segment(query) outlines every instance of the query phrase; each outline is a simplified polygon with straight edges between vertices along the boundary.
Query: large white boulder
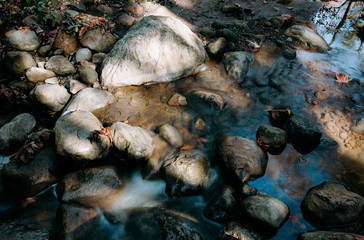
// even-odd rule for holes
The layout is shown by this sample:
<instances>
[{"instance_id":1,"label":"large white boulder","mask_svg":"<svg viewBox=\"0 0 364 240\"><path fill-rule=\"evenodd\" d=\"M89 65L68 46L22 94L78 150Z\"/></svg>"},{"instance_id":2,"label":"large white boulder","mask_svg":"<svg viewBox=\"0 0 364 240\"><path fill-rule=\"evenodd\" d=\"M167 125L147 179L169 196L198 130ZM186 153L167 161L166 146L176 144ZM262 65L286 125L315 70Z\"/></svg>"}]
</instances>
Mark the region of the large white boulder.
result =
<instances>
[{"instance_id":1,"label":"large white boulder","mask_svg":"<svg viewBox=\"0 0 364 240\"><path fill-rule=\"evenodd\" d=\"M173 18L162 16L147 16L133 26L123 38L119 40L103 62L101 77L102 85L106 87L113 87L129 85L139 85L149 83L156 83L172 81L185 76L196 73L201 70L206 59L206 53L200 39L185 25L180 21Z\"/></svg>"}]
</instances>

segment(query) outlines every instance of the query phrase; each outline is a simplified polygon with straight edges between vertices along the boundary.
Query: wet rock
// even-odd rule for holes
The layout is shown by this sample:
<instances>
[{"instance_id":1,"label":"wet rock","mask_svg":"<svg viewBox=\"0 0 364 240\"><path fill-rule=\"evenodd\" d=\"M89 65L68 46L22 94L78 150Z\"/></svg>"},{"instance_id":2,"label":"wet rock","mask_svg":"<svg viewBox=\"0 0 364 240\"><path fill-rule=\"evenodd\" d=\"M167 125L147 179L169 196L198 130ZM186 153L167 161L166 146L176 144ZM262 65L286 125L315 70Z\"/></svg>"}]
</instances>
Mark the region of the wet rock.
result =
<instances>
[{"instance_id":1,"label":"wet rock","mask_svg":"<svg viewBox=\"0 0 364 240\"><path fill-rule=\"evenodd\" d=\"M224 38L225 39L230 42L236 42L234 43L238 42L239 38L239 37L236 33L229 29L225 28L217 31L217 35Z\"/></svg>"},{"instance_id":2,"label":"wet rock","mask_svg":"<svg viewBox=\"0 0 364 240\"><path fill-rule=\"evenodd\" d=\"M238 6L234 4L226 4L222 7L221 11L224 13L241 13L242 9Z\"/></svg>"},{"instance_id":3,"label":"wet rock","mask_svg":"<svg viewBox=\"0 0 364 240\"><path fill-rule=\"evenodd\" d=\"M290 23L293 19L293 17L291 15L287 14L283 14L279 16L275 16L272 18L270 20L271 23L278 28L281 28L286 25Z\"/></svg>"},{"instance_id":4,"label":"wet rock","mask_svg":"<svg viewBox=\"0 0 364 240\"><path fill-rule=\"evenodd\" d=\"M168 105L175 106L182 106L187 105L187 101L185 97L182 95L178 93L175 93L170 99L168 102Z\"/></svg>"},{"instance_id":5,"label":"wet rock","mask_svg":"<svg viewBox=\"0 0 364 240\"><path fill-rule=\"evenodd\" d=\"M235 191L232 187L228 186L224 186L210 201L207 206L204 210L204 216L214 221L221 222L223 222L231 218L236 213L237 207L237 202L234 196L235 192Z\"/></svg>"},{"instance_id":6,"label":"wet rock","mask_svg":"<svg viewBox=\"0 0 364 240\"><path fill-rule=\"evenodd\" d=\"M250 196L243 199L240 206L243 212L247 214L251 219L259 223L274 229L278 229L287 220L289 213L289 208L285 203L278 199L269 196L263 195L256 195L254 196Z\"/></svg>"},{"instance_id":7,"label":"wet rock","mask_svg":"<svg viewBox=\"0 0 364 240\"><path fill-rule=\"evenodd\" d=\"M57 154L61 156L69 158L73 160L83 162L89 160L94 160L101 159L107 156L111 145L108 137L100 134L100 141L89 141L90 133L96 130L101 131L102 127L103 127L99 120L91 113L86 111L73 111L75 112L70 112L61 116L57 121L54 128L55 134Z\"/></svg>"},{"instance_id":8,"label":"wet rock","mask_svg":"<svg viewBox=\"0 0 364 240\"><path fill-rule=\"evenodd\" d=\"M35 32L31 30L28 30L24 32L23 30L17 30L13 32L8 36L8 40L10 44L10 45L18 50L25 51L33 51L37 49L40 45L40 42Z\"/></svg>"},{"instance_id":9,"label":"wet rock","mask_svg":"<svg viewBox=\"0 0 364 240\"><path fill-rule=\"evenodd\" d=\"M134 25L137 21L137 19L132 16L130 16L127 14L122 14L122 16L121 14L117 20L117 23L124 26L130 27Z\"/></svg>"},{"instance_id":10,"label":"wet rock","mask_svg":"<svg viewBox=\"0 0 364 240\"><path fill-rule=\"evenodd\" d=\"M37 65L32 56L32 55L26 52L21 52L11 51L6 54L6 56L4 62L7 68L13 73L17 75L21 75L28 69Z\"/></svg>"},{"instance_id":11,"label":"wet rock","mask_svg":"<svg viewBox=\"0 0 364 240\"><path fill-rule=\"evenodd\" d=\"M292 37L297 39L304 44L318 51L319 52L327 52L330 48L329 46L323 38L316 32L310 28L307 27L303 25L293 25L293 26L287 29L285 33L287 36Z\"/></svg>"},{"instance_id":12,"label":"wet rock","mask_svg":"<svg viewBox=\"0 0 364 240\"><path fill-rule=\"evenodd\" d=\"M38 53L42 56L44 57L47 56L51 49L51 45L43 45L45 46L41 46L38 50Z\"/></svg>"},{"instance_id":13,"label":"wet rock","mask_svg":"<svg viewBox=\"0 0 364 240\"><path fill-rule=\"evenodd\" d=\"M106 205L108 200L111 199L119 192L123 185L121 180L115 167L109 166L98 167L85 169L74 172L67 175L64 178L57 187L57 193L58 197L62 202L79 204L83 206L90 207L102 207Z\"/></svg>"},{"instance_id":14,"label":"wet rock","mask_svg":"<svg viewBox=\"0 0 364 240\"><path fill-rule=\"evenodd\" d=\"M94 51L101 52L108 52L112 49L116 42L118 38L112 34L111 33L107 33L103 34L102 33L101 29L91 29L86 32L86 33L82 38L80 41L83 46L88 48Z\"/></svg>"},{"instance_id":15,"label":"wet rock","mask_svg":"<svg viewBox=\"0 0 364 240\"><path fill-rule=\"evenodd\" d=\"M24 113L17 116L8 123L1 127L0 132L0 154L5 154L10 153L20 148L25 141L28 135L33 131L36 126L36 122L35 118L31 115L27 113Z\"/></svg>"},{"instance_id":16,"label":"wet rock","mask_svg":"<svg viewBox=\"0 0 364 240\"><path fill-rule=\"evenodd\" d=\"M274 155L278 155L282 153L286 146L287 142L287 135L285 131L279 128L274 127L270 126L263 124L265 125L260 125L257 131L256 136L257 141L260 146L265 150Z\"/></svg>"},{"instance_id":17,"label":"wet rock","mask_svg":"<svg viewBox=\"0 0 364 240\"><path fill-rule=\"evenodd\" d=\"M352 127L351 128L353 131L359 134L364 135L364 119L362 118L356 120L355 121Z\"/></svg>"},{"instance_id":18,"label":"wet rock","mask_svg":"<svg viewBox=\"0 0 364 240\"><path fill-rule=\"evenodd\" d=\"M41 240L49 240L53 239L50 232L46 229L31 229L28 227L21 224L3 224L1 225L0 226L0 230L1 236L3 240L11 240L15 239L20 240L34 239Z\"/></svg>"},{"instance_id":19,"label":"wet rock","mask_svg":"<svg viewBox=\"0 0 364 240\"><path fill-rule=\"evenodd\" d=\"M303 154L307 153L311 151L319 145L322 134L319 129L308 120L302 117L297 115L293 115L284 123L283 128L286 132L288 137L288 141L291 142L293 147L299 152Z\"/></svg>"},{"instance_id":20,"label":"wet rock","mask_svg":"<svg viewBox=\"0 0 364 240\"><path fill-rule=\"evenodd\" d=\"M17 161L10 162L4 166L2 173L2 178L4 187L9 191L16 195L20 197L25 198L33 196L37 194L43 190L57 182L58 178L56 175L55 165L56 155L54 148L46 148L35 154L34 159L32 159L30 163L26 164L22 162L15 162Z\"/></svg>"},{"instance_id":21,"label":"wet rock","mask_svg":"<svg viewBox=\"0 0 364 240\"><path fill-rule=\"evenodd\" d=\"M289 119L292 115L291 111L283 107L276 107L273 109L268 111L268 113L270 117L270 122L271 122L273 126L277 127L282 128L284 123Z\"/></svg>"},{"instance_id":22,"label":"wet rock","mask_svg":"<svg viewBox=\"0 0 364 240\"><path fill-rule=\"evenodd\" d=\"M207 27L203 27L202 29L201 27L200 33L207 38L214 38L216 36L216 32L212 30L213 29Z\"/></svg>"},{"instance_id":23,"label":"wet rock","mask_svg":"<svg viewBox=\"0 0 364 240\"><path fill-rule=\"evenodd\" d=\"M323 101L327 100L330 95L330 93L328 93L328 92L324 90L319 90L321 91L316 91L314 95L315 95L315 96L318 100Z\"/></svg>"},{"instance_id":24,"label":"wet rock","mask_svg":"<svg viewBox=\"0 0 364 240\"><path fill-rule=\"evenodd\" d=\"M207 155L203 152L199 150L196 149L192 150L185 150L178 152L173 152L166 156L163 163L161 170L165 176L166 184L166 188L165 192L171 197L175 197L191 195L200 194L210 185L210 166Z\"/></svg>"},{"instance_id":25,"label":"wet rock","mask_svg":"<svg viewBox=\"0 0 364 240\"><path fill-rule=\"evenodd\" d=\"M227 224L226 224L222 230L220 232L220 236L219 234L218 240L260 240L265 239L253 231L247 228L236 222L231 222Z\"/></svg>"},{"instance_id":26,"label":"wet rock","mask_svg":"<svg viewBox=\"0 0 364 240\"><path fill-rule=\"evenodd\" d=\"M215 91L203 89L199 89L195 88L197 89L192 89L186 92L186 96L188 100L189 103L202 104L200 103L208 105L211 109L216 110L223 110L227 104L225 98Z\"/></svg>"},{"instance_id":27,"label":"wet rock","mask_svg":"<svg viewBox=\"0 0 364 240\"><path fill-rule=\"evenodd\" d=\"M104 53L97 53L93 55L92 58L92 63L96 64L104 60L107 55Z\"/></svg>"},{"instance_id":28,"label":"wet rock","mask_svg":"<svg viewBox=\"0 0 364 240\"><path fill-rule=\"evenodd\" d=\"M68 56L69 56L76 52L78 47L78 41L76 36L73 36L65 31L64 30L60 30L58 33L54 42L54 48L63 50L65 55Z\"/></svg>"},{"instance_id":29,"label":"wet rock","mask_svg":"<svg viewBox=\"0 0 364 240\"><path fill-rule=\"evenodd\" d=\"M91 49L86 48L82 48L80 49L76 52L75 57L76 62L79 62L83 60L88 61L91 59L92 55L91 51L89 50Z\"/></svg>"},{"instance_id":30,"label":"wet rock","mask_svg":"<svg viewBox=\"0 0 364 240\"><path fill-rule=\"evenodd\" d=\"M39 85L34 88L30 93L33 99L34 99L41 104L45 106L49 109L55 112L62 110L62 109L67 103L71 95L68 92L66 88L57 84L45 84L43 85Z\"/></svg>"},{"instance_id":31,"label":"wet rock","mask_svg":"<svg viewBox=\"0 0 364 240\"><path fill-rule=\"evenodd\" d=\"M159 136L166 140L171 146L178 148L182 147L183 143L183 140L177 129L172 126L168 124L163 124L159 129Z\"/></svg>"},{"instance_id":32,"label":"wet rock","mask_svg":"<svg viewBox=\"0 0 364 240\"><path fill-rule=\"evenodd\" d=\"M81 70L79 74L82 81L87 84L93 84L94 82L98 82L98 74L95 70L88 68L84 68L86 69Z\"/></svg>"},{"instance_id":33,"label":"wet rock","mask_svg":"<svg viewBox=\"0 0 364 240\"><path fill-rule=\"evenodd\" d=\"M364 236L360 236L356 234L341 232L320 231L319 231L315 231L311 232L308 232L300 234L297 239L300 240L328 240L326 239L335 240L356 240L362 238L364 238Z\"/></svg>"},{"instance_id":34,"label":"wet rock","mask_svg":"<svg viewBox=\"0 0 364 240\"><path fill-rule=\"evenodd\" d=\"M47 69L54 72L58 75L70 75L76 73L76 69L72 63L65 57L60 55L56 55L54 56L53 56L46 62L45 67Z\"/></svg>"},{"instance_id":35,"label":"wet rock","mask_svg":"<svg viewBox=\"0 0 364 240\"><path fill-rule=\"evenodd\" d=\"M26 71L26 76L28 79L29 80L33 82L40 82L45 80L49 78L55 77L56 75L55 73L49 70L44 69L35 67L32 67Z\"/></svg>"},{"instance_id":36,"label":"wet rock","mask_svg":"<svg viewBox=\"0 0 364 240\"><path fill-rule=\"evenodd\" d=\"M105 5L101 5L103 4L99 5L96 9L100 12L107 14L111 14L113 11L113 9L112 8Z\"/></svg>"},{"instance_id":37,"label":"wet rock","mask_svg":"<svg viewBox=\"0 0 364 240\"><path fill-rule=\"evenodd\" d=\"M210 55L215 56L220 56L225 53L228 47L228 41L224 38L221 37L216 40L211 42L207 45L206 50Z\"/></svg>"},{"instance_id":38,"label":"wet rock","mask_svg":"<svg viewBox=\"0 0 364 240\"><path fill-rule=\"evenodd\" d=\"M248 52L239 51L237 52L233 52L225 53L223 57L223 62L227 75L235 79L240 79L246 75L250 67L250 65L253 61L253 56L252 54Z\"/></svg>"},{"instance_id":39,"label":"wet rock","mask_svg":"<svg viewBox=\"0 0 364 240\"><path fill-rule=\"evenodd\" d=\"M101 217L99 211L95 209L82 207L78 205L70 204L62 204L57 208L56 221L56 231L58 239L84 239L91 236L90 235L91 232L99 227Z\"/></svg>"},{"instance_id":40,"label":"wet rock","mask_svg":"<svg viewBox=\"0 0 364 240\"><path fill-rule=\"evenodd\" d=\"M341 225L354 222L360 218L364 211L364 198L356 193L349 191L341 183L325 182L310 189L306 195L301 205L301 207L305 217L313 224L324 227Z\"/></svg>"},{"instance_id":41,"label":"wet rock","mask_svg":"<svg viewBox=\"0 0 364 240\"><path fill-rule=\"evenodd\" d=\"M112 87L128 85L139 85L147 83L155 83L171 81L189 75L196 73L202 70L206 57L202 42L188 27L178 20L169 17L161 16L146 16L135 25L128 32L115 46L103 63L101 77L102 85L106 87Z\"/></svg>"},{"instance_id":42,"label":"wet rock","mask_svg":"<svg viewBox=\"0 0 364 240\"><path fill-rule=\"evenodd\" d=\"M144 11L143 7L141 7L138 3L134 2L131 2L126 6L125 11L135 15L143 15Z\"/></svg>"},{"instance_id":43,"label":"wet rock","mask_svg":"<svg viewBox=\"0 0 364 240\"><path fill-rule=\"evenodd\" d=\"M291 60L295 59L297 55L296 52L296 50L291 48L285 48L283 52L283 55L286 59Z\"/></svg>"},{"instance_id":44,"label":"wet rock","mask_svg":"<svg viewBox=\"0 0 364 240\"><path fill-rule=\"evenodd\" d=\"M194 122L193 127L195 129L199 132L203 133L207 132L209 128L208 127L208 126L204 120L202 118L198 117L197 117Z\"/></svg>"},{"instance_id":45,"label":"wet rock","mask_svg":"<svg viewBox=\"0 0 364 240\"><path fill-rule=\"evenodd\" d=\"M114 102L114 96L106 90L102 90L93 88L85 88L77 93L65 108L62 114L63 115L69 112L82 110L89 111L95 115L102 114L106 110L108 106Z\"/></svg>"},{"instance_id":46,"label":"wet rock","mask_svg":"<svg viewBox=\"0 0 364 240\"><path fill-rule=\"evenodd\" d=\"M196 222L193 216L175 210L171 211L154 208L146 208L131 213L125 226L126 239L130 240L135 239L144 239L163 240L168 239L175 240L180 239L187 240L200 240L204 239L201 233L200 226Z\"/></svg>"},{"instance_id":47,"label":"wet rock","mask_svg":"<svg viewBox=\"0 0 364 240\"><path fill-rule=\"evenodd\" d=\"M224 136L221 140L218 146L218 152L221 159L228 171L235 173L236 177L238 177L243 184L249 181L260 177L264 175L266 170L268 158L267 154L263 151L257 143L249 139L237 136Z\"/></svg>"},{"instance_id":48,"label":"wet rock","mask_svg":"<svg viewBox=\"0 0 364 240\"><path fill-rule=\"evenodd\" d=\"M88 86L84 84L79 81L73 79L71 80L70 81L70 91L72 94L76 94L77 93L81 90L87 88Z\"/></svg>"},{"instance_id":49,"label":"wet rock","mask_svg":"<svg viewBox=\"0 0 364 240\"><path fill-rule=\"evenodd\" d=\"M127 156L133 159L144 159L150 157L153 151L152 138L148 131L142 128L138 127L131 126L122 122L118 122L113 124L110 128L113 140L113 143L116 148Z\"/></svg>"}]
</instances>

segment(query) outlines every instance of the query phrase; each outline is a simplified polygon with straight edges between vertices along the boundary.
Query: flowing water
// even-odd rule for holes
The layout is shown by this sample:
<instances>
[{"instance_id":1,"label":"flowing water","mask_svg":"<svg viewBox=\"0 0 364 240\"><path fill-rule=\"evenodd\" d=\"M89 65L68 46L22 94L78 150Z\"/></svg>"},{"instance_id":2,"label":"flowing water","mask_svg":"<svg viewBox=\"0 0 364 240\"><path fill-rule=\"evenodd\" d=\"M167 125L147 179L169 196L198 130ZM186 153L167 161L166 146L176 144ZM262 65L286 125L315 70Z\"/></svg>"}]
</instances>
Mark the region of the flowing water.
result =
<instances>
[{"instance_id":1,"label":"flowing water","mask_svg":"<svg viewBox=\"0 0 364 240\"><path fill-rule=\"evenodd\" d=\"M323 134L322 143L313 151L304 155L300 154L290 145L278 156L269 155L268 167L265 176L249 183L260 192L275 197L285 202L290 207L290 217L272 239L297 239L298 233L317 229L304 219L299 206L307 191L314 186L328 180L340 181L364 195L364 150L363 137L351 131L351 127L356 119L364 117L363 104L363 91L364 69L362 44L355 31L364 24L359 16L363 16L363 3L358 2L351 5L351 11L345 16L349 3L344 3L340 8L330 9L324 6L312 20L317 24L317 30L333 48L326 54L322 54L299 50L296 59L288 60L282 56L282 49L275 46L266 46L255 53L255 60L247 76L238 82L227 78L221 65L210 61L207 70L199 75L171 83L138 87L133 87L116 90L118 101L104 117L106 122L127 121L131 124L136 124L148 129L167 123L171 123L179 129L185 142L198 148L205 148L214 156L214 138L221 133L239 135L255 140L256 129L262 124L270 124L268 115L266 111L277 105L287 106L293 113L304 116L317 124ZM105 211L105 216L101 221L100 228L91 233L92 239L120 239L127 234L137 236L135 230L128 228L128 218L131 209L139 209L145 207L163 208L180 214L199 223L202 227L205 239L215 239L221 226L204 218L203 212L207 199L202 196L185 197L171 200L164 192L165 184L163 180L145 180L137 171L127 182L122 192ZM18 219L18 223L41 229L53 230L56 209L59 205L54 186L36 197L36 202L27 206L19 204L14 206L12 200L4 194L0 186L0 213L9 215L4 219ZM206 109L172 107L165 104L174 92L183 92L192 87L202 87L221 91L228 99L228 108L217 115ZM198 117L203 118L209 127L208 131L202 134L194 131L187 121ZM355 80L342 86L335 82L335 73L347 73ZM317 100L314 93L323 90L329 92L330 96L324 101ZM337 125L337 133L328 127L330 121ZM0 160L0 167L5 164L10 158L2 156ZM344 16L348 19L338 30L334 30L340 23ZM202 136L209 141L204 145L197 140ZM109 214L117 218L117 223L110 223ZM166 153L162 151L152 156L156 159ZM343 138L342 129L346 129L347 137ZM0 233L7 230L2 225ZM162 149L166 146L162 145L156 149Z\"/></svg>"}]
</instances>

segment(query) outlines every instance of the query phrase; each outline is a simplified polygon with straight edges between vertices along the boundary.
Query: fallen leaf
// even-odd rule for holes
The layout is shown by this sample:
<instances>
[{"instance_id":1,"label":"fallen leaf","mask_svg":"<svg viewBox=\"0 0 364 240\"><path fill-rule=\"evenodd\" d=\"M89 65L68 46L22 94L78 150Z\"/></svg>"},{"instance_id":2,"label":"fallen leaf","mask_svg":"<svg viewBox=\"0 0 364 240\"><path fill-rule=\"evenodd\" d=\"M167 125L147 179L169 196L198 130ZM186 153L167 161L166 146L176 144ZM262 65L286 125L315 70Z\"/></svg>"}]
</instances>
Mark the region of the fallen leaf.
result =
<instances>
[{"instance_id":1,"label":"fallen leaf","mask_svg":"<svg viewBox=\"0 0 364 240\"><path fill-rule=\"evenodd\" d=\"M357 240L364 240L364 236L353 234L352 236Z\"/></svg>"},{"instance_id":2,"label":"fallen leaf","mask_svg":"<svg viewBox=\"0 0 364 240\"><path fill-rule=\"evenodd\" d=\"M206 143L209 141L205 138L201 138L203 137L199 138L200 143L201 142Z\"/></svg>"},{"instance_id":3,"label":"fallen leaf","mask_svg":"<svg viewBox=\"0 0 364 240\"><path fill-rule=\"evenodd\" d=\"M300 223L299 219L295 216L294 215L290 215L289 218L289 219L292 223L299 224L300 224Z\"/></svg>"},{"instance_id":4,"label":"fallen leaf","mask_svg":"<svg viewBox=\"0 0 364 240\"><path fill-rule=\"evenodd\" d=\"M347 83L353 80L353 78L349 79L349 74L346 74L344 77L344 74L340 73L336 73L336 76L337 80L335 80L336 82L341 83Z\"/></svg>"},{"instance_id":5,"label":"fallen leaf","mask_svg":"<svg viewBox=\"0 0 364 240\"><path fill-rule=\"evenodd\" d=\"M191 150L195 148L191 145L185 145L179 150Z\"/></svg>"}]
</instances>

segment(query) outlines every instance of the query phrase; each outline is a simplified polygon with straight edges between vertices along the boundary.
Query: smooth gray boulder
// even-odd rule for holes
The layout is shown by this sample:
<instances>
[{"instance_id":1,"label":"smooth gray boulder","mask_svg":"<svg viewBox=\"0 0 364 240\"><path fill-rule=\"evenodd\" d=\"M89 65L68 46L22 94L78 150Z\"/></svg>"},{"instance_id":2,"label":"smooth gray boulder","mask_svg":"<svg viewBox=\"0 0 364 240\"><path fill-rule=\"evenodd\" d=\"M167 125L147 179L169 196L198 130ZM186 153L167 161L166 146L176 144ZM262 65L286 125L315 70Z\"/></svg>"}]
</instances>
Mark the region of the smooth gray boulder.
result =
<instances>
[{"instance_id":1,"label":"smooth gray boulder","mask_svg":"<svg viewBox=\"0 0 364 240\"><path fill-rule=\"evenodd\" d=\"M91 59L92 55L92 53L90 49L86 48L82 48L78 50L75 55L75 59L77 63L83 60L89 61Z\"/></svg>"},{"instance_id":2,"label":"smooth gray boulder","mask_svg":"<svg viewBox=\"0 0 364 240\"><path fill-rule=\"evenodd\" d=\"M172 146L177 148L182 147L183 143L183 140L177 129L172 126L168 124L163 124L159 129L159 135L164 139Z\"/></svg>"},{"instance_id":3,"label":"smooth gray boulder","mask_svg":"<svg viewBox=\"0 0 364 240\"><path fill-rule=\"evenodd\" d=\"M65 57L61 55L54 55L56 56L52 56L47 62L46 61L45 68L54 72L58 75L70 75L76 73L76 69L72 63Z\"/></svg>"},{"instance_id":4,"label":"smooth gray boulder","mask_svg":"<svg viewBox=\"0 0 364 240\"><path fill-rule=\"evenodd\" d=\"M34 158L30 162L26 164L22 162L18 162L12 161L5 165L2 174L3 185L11 192L20 197L25 198L33 196L37 194L46 188L57 182L58 178L56 174L56 154L54 148L46 148L35 154Z\"/></svg>"},{"instance_id":5,"label":"smooth gray boulder","mask_svg":"<svg viewBox=\"0 0 364 240\"><path fill-rule=\"evenodd\" d=\"M145 159L151 156L153 151L152 138L148 131L142 128L129 125L121 122L118 122L113 124L110 128L114 146L120 151L130 158L139 160L140 159Z\"/></svg>"},{"instance_id":6,"label":"smooth gray boulder","mask_svg":"<svg viewBox=\"0 0 364 240\"><path fill-rule=\"evenodd\" d=\"M1 127L0 132L0 154L6 154L16 150L24 143L28 135L33 131L36 126L36 121L34 117L28 113L24 113L17 116L8 123Z\"/></svg>"},{"instance_id":7,"label":"smooth gray boulder","mask_svg":"<svg viewBox=\"0 0 364 240\"><path fill-rule=\"evenodd\" d=\"M298 40L306 47L306 46L310 47L319 52L327 52L330 48L326 41L315 31L308 27L303 25L294 25L292 26L286 30L285 34L290 37L296 38Z\"/></svg>"},{"instance_id":8,"label":"smooth gray boulder","mask_svg":"<svg viewBox=\"0 0 364 240\"><path fill-rule=\"evenodd\" d=\"M108 199L113 197L120 190L123 185L120 177L116 168L112 166L103 166L97 167L84 169L68 174L64 178L57 187L57 193L60 200L67 203L74 203L79 204L83 206L90 207L103 207L106 203Z\"/></svg>"},{"instance_id":9,"label":"smooth gray boulder","mask_svg":"<svg viewBox=\"0 0 364 240\"><path fill-rule=\"evenodd\" d=\"M208 156L201 150L194 149L192 150L184 150L177 152L173 152L166 156L161 169L164 175L166 182L166 189L165 191L169 196L174 197L201 194L211 183L211 169L210 164L208 160Z\"/></svg>"},{"instance_id":10,"label":"smooth gray boulder","mask_svg":"<svg viewBox=\"0 0 364 240\"><path fill-rule=\"evenodd\" d=\"M84 84L77 80L71 79L69 83L70 85L70 91L72 94L76 94L77 93L83 89L87 88L88 86Z\"/></svg>"},{"instance_id":11,"label":"smooth gray boulder","mask_svg":"<svg viewBox=\"0 0 364 240\"><path fill-rule=\"evenodd\" d=\"M249 181L260 177L264 175L266 170L268 159L267 153L263 151L260 147L256 142L249 139L237 136L224 136L220 141L218 148L218 152L221 159L227 171L235 173L236 177L238 177L243 184Z\"/></svg>"},{"instance_id":12,"label":"smooth gray boulder","mask_svg":"<svg viewBox=\"0 0 364 240\"><path fill-rule=\"evenodd\" d=\"M4 62L6 67L13 73L17 75L21 75L28 69L37 65L32 56L32 55L26 52L21 52L11 51L6 54L6 56Z\"/></svg>"},{"instance_id":13,"label":"smooth gray boulder","mask_svg":"<svg viewBox=\"0 0 364 240\"><path fill-rule=\"evenodd\" d=\"M253 54L249 52L239 51L235 52L229 52L224 54L223 58L223 62L225 70L228 76L229 76L235 79L240 79L244 77L247 73L253 61Z\"/></svg>"},{"instance_id":14,"label":"smooth gray boulder","mask_svg":"<svg viewBox=\"0 0 364 240\"><path fill-rule=\"evenodd\" d=\"M98 73L94 70L90 68L85 68L79 72L80 76L80 78L84 83L89 84L93 84L94 82L98 82Z\"/></svg>"},{"instance_id":15,"label":"smooth gray boulder","mask_svg":"<svg viewBox=\"0 0 364 240\"><path fill-rule=\"evenodd\" d=\"M86 33L79 42L84 46L94 51L101 52L109 52L113 47L118 39L116 36L110 33L102 33L101 29L91 29L86 32Z\"/></svg>"},{"instance_id":16,"label":"smooth gray boulder","mask_svg":"<svg viewBox=\"0 0 364 240\"><path fill-rule=\"evenodd\" d=\"M42 85L39 85L34 88L30 93L33 99L34 99L41 104L45 106L49 109L55 112L62 110L62 108L66 105L68 101L71 96L68 92L66 88L57 84L46 84Z\"/></svg>"},{"instance_id":17,"label":"smooth gray boulder","mask_svg":"<svg viewBox=\"0 0 364 240\"><path fill-rule=\"evenodd\" d=\"M114 102L114 96L109 92L105 90L98 89L92 88L85 88L80 91L76 94L65 108L62 114L63 115L69 112L83 110L88 111L94 114L94 115L98 115L98 113L102 113L108 106Z\"/></svg>"},{"instance_id":18,"label":"smooth gray boulder","mask_svg":"<svg viewBox=\"0 0 364 240\"><path fill-rule=\"evenodd\" d=\"M288 218L289 212L289 208L285 203L278 199L269 196L263 195L256 195L254 196L250 196L243 199L240 205L241 209L250 217L259 223L261 223L277 230Z\"/></svg>"},{"instance_id":19,"label":"smooth gray boulder","mask_svg":"<svg viewBox=\"0 0 364 240\"><path fill-rule=\"evenodd\" d=\"M45 80L49 78L55 77L56 75L54 72L46 69L36 67L32 67L26 71L26 77L27 77L29 81L36 82L40 82Z\"/></svg>"},{"instance_id":20,"label":"smooth gray boulder","mask_svg":"<svg viewBox=\"0 0 364 240\"><path fill-rule=\"evenodd\" d=\"M206 58L206 54L201 40L186 26L178 20L169 17L161 16L147 16L134 25L122 39L118 41L103 63L101 75L101 81L103 86L108 87L113 87L129 85L139 85L149 83L155 83L166 82L178 79L182 77L196 73L203 69Z\"/></svg>"},{"instance_id":21,"label":"smooth gray boulder","mask_svg":"<svg viewBox=\"0 0 364 240\"><path fill-rule=\"evenodd\" d=\"M91 113L87 111L74 111L61 116L57 121L54 128L55 134L55 141L57 153L58 155L69 158L73 160L83 162L89 160L95 160L104 158L108 155L111 145L110 141L107 136L101 134L99 135L100 139L97 141L90 140L91 132L96 130L101 131L103 127L100 121Z\"/></svg>"},{"instance_id":22,"label":"smooth gray boulder","mask_svg":"<svg viewBox=\"0 0 364 240\"><path fill-rule=\"evenodd\" d=\"M312 223L316 225L326 227L337 226L354 222L360 218L364 212L364 198L358 194L347 190L343 184L332 182L325 182L310 189L306 195L301 205L302 211L305 217Z\"/></svg>"},{"instance_id":23,"label":"smooth gray boulder","mask_svg":"<svg viewBox=\"0 0 364 240\"><path fill-rule=\"evenodd\" d=\"M40 45L40 42L35 32L31 30L18 30L11 33L8 38L10 45L18 50L25 51L33 51L37 49Z\"/></svg>"}]
</instances>

